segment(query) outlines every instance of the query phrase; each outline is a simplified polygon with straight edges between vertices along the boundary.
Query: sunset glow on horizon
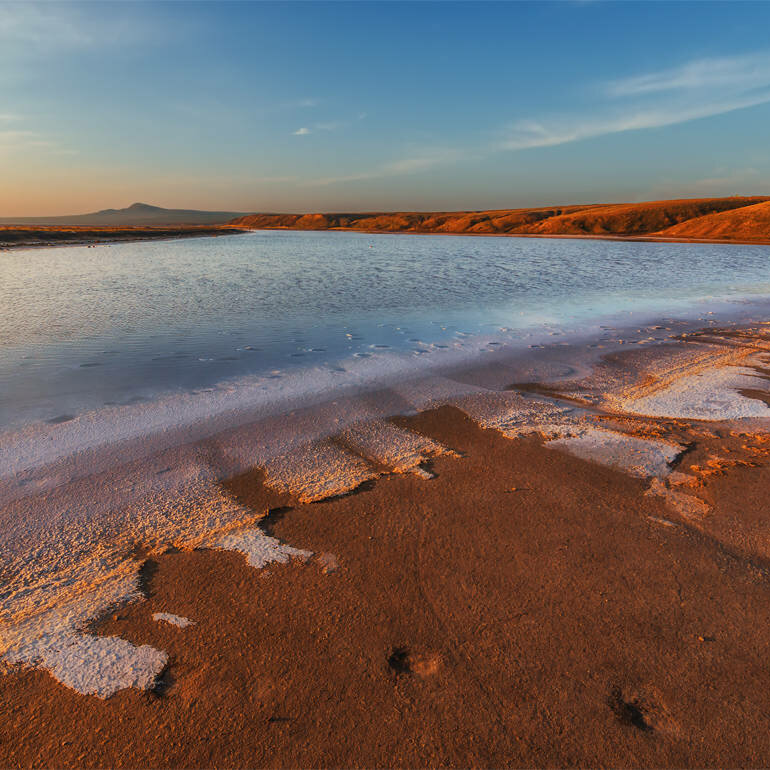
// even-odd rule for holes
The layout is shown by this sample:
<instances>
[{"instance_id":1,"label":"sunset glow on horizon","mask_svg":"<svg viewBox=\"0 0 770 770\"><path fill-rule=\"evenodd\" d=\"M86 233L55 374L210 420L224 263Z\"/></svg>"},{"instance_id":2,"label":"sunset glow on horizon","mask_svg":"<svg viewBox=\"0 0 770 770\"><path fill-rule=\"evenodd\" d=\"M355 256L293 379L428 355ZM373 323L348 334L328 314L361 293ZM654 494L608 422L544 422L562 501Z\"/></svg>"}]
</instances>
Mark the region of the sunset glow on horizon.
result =
<instances>
[{"instance_id":1,"label":"sunset glow on horizon","mask_svg":"<svg viewBox=\"0 0 770 770\"><path fill-rule=\"evenodd\" d=\"M165 207L244 211L453 210L727 195L760 195L770 191L770 150L766 144L770 115L770 4L764 3L475 3L127 3L0 2L0 217L76 214L141 201Z\"/></svg>"}]
</instances>

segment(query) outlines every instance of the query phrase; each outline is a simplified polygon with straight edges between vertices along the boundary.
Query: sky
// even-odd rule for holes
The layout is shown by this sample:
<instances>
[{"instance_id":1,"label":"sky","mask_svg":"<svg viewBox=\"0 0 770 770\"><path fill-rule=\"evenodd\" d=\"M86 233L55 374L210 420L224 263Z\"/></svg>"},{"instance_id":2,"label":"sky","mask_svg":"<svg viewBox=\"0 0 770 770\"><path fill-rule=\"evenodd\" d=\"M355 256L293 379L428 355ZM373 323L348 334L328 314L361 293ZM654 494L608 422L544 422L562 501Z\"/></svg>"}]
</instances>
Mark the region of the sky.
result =
<instances>
[{"instance_id":1,"label":"sky","mask_svg":"<svg viewBox=\"0 0 770 770\"><path fill-rule=\"evenodd\" d=\"M0 2L0 217L71 214L144 202L167 207L245 211L453 210L770 193L770 2L425 2L46 2Z\"/></svg>"}]
</instances>

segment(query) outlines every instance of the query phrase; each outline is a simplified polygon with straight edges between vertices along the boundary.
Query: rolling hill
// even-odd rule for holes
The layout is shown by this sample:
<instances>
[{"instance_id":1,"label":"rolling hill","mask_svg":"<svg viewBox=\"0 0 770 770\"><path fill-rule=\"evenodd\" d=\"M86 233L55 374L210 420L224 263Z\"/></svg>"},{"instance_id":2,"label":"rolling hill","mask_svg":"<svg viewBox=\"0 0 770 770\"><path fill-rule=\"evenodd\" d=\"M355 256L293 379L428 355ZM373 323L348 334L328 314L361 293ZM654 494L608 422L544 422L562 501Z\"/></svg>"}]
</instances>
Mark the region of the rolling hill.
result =
<instances>
[{"instance_id":1,"label":"rolling hill","mask_svg":"<svg viewBox=\"0 0 770 770\"><path fill-rule=\"evenodd\" d=\"M660 231L660 235L678 238L733 240L770 240L770 200L757 204L710 214L685 221Z\"/></svg>"},{"instance_id":2,"label":"rolling hill","mask_svg":"<svg viewBox=\"0 0 770 770\"><path fill-rule=\"evenodd\" d=\"M770 241L770 196L720 198L658 201L628 204L599 204L468 212L399 212L288 214L250 214L230 221L233 226L254 229L334 230L356 230L370 232L393 232L493 234L555 236L642 237L683 239L706 239Z\"/></svg>"}]
</instances>

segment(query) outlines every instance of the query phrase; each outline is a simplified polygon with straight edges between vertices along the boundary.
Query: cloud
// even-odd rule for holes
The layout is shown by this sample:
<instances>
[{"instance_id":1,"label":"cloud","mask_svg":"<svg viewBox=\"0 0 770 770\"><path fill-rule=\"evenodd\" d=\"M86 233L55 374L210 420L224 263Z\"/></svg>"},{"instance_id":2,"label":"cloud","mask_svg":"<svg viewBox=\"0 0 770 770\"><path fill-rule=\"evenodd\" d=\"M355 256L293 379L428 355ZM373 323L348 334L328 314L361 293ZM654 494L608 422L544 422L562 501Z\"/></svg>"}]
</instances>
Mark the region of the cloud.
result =
<instances>
[{"instance_id":1,"label":"cloud","mask_svg":"<svg viewBox=\"0 0 770 770\"><path fill-rule=\"evenodd\" d=\"M766 169L762 170L754 167L747 167L736 169L716 168L711 176L684 182L680 179L665 179L661 181L650 190L650 196L655 197L679 197L695 195L705 197L714 195L735 194L752 194L766 187L770 181L770 170Z\"/></svg>"},{"instance_id":2,"label":"cloud","mask_svg":"<svg viewBox=\"0 0 770 770\"><path fill-rule=\"evenodd\" d=\"M44 149L48 150L57 148L56 144L35 132L26 130L0 130L0 152L6 153L37 149L38 150Z\"/></svg>"},{"instance_id":3,"label":"cloud","mask_svg":"<svg viewBox=\"0 0 770 770\"><path fill-rule=\"evenodd\" d=\"M22 152L36 150L62 155L67 154L72 154L72 151L59 145L56 141L38 132L24 127L11 129L0 128L0 152L4 155L16 152ZM17 115L0 115L0 122L5 121L21 122L22 126L24 125L22 117Z\"/></svg>"},{"instance_id":4,"label":"cloud","mask_svg":"<svg viewBox=\"0 0 770 770\"><path fill-rule=\"evenodd\" d=\"M602 84L598 90L605 98L597 104L591 105L590 115L574 114L516 121L505 129L496 149L521 150L559 145L610 134L669 126L749 108L770 102L770 54L754 54L731 58L702 59L687 63L677 68L653 72Z\"/></svg>"},{"instance_id":5,"label":"cloud","mask_svg":"<svg viewBox=\"0 0 770 770\"><path fill-rule=\"evenodd\" d=\"M315 187L405 175L416 173L438 166L459 160L463 157L459 151L451 148L434 149L427 150L420 154L413 154L400 159L384 163L367 171L345 175L313 179L302 183L306 187Z\"/></svg>"},{"instance_id":6,"label":"cloud","mask_svg":"<svg viewBox=\"0 0 770 770\"><path fill-rule=\"evenodd\" d=\"M629 131L664 127L722 114L763 104L770 102L770 89L757 94L698 104L671 104L616 111L596 119L584 119L576 116L553 119L540 122L532 120L519 121L511 125L506 131L506 136L500 144L501 149L520 150L558 145L590 138Z\"/></svg>"},{"instance_id":7,"label":"cloud","mask_svg":"<svg viewBox=\"0 0 770 770\"><path fill-rule=\"evenodd\" d=\"M722 57L698 59L672 69L611 81L606 84L605 91L611 97L622 97L673 91L688 91L704 89L729 89L744 92L752 89L770 87L770 54L763 52L731 57Z\"/></svg>"},{"instance_id":8,"label":"cloud","mask_svg":"<svg viewBox=\"0 0 770 770\"><path fill-rule=\"evenodd\" d=\"M581 112L518 120L498 132L498 140L474 147L433 149L413 154L357 173L306 180L302 186L324 186L417 173L466 159L482 159L503 151L519 151L560 145L607 135L666 127L770 103L770 53L760 52L748 55L697 59L673 68L650 72L596 84L590 91L594 100ZM702 180L703 187L714 186L729 179ZM311 129L300 129L304 133L310 133Z\"/></svg>"},{"instance_id":9,"label":"cloud","mask_svg":"<svg viewBox=\"0 0 770 770\"><path fill-rule=\"evenodd\" d=\"M303 136L318 132L332 132L351 125L351 121L345 120L339 120L335 121L319 122L309 127L303 127L293 132L293 135ZM362 119L360 116L358 120Z\"/></svg>"},{"instance_id":10,"label":"cloud","mask_svg":"<svg viewBox=\"0 0 770 770\"><path fill-rule=\"evenodd\" d=\"M61 9L54 6L35 3L4 3L0 17L0 40L5 46L13 44L39 46L53 44L59 46L81 45L90 43L93 38L78 21L77 15L72 8Z\"/></svg>"},{"instance_id":11,"label":"cloud","mask_svg":"<svg viewBox=\"0 0 770 770\"><path fill-rule=\"evenodd\" d=\"M110 13L94 13L90 5L66 2L4 2L0 0L0 61L5 69L14 62L25 67L49 57L80 50L140 46L166 42L170 36L177 36L190 27L188 22L176 20L174 25L163 23L162 12L148 12L143 3L108 3Z\"/></svg>"}]
</instances>

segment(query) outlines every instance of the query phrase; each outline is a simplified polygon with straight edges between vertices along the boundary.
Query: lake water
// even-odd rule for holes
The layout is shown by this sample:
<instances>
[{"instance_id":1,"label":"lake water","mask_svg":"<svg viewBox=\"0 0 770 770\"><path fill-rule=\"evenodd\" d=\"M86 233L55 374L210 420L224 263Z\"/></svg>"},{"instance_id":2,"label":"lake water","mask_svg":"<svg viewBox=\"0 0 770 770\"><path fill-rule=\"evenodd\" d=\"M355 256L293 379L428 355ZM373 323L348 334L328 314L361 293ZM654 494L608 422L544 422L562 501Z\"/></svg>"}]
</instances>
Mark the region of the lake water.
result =
<instances>
[{"instance_id":1,"label":"lake water","mask_svg":"<svg viewBox=\"0 0 770 770\"><path fill-rule=\"evenodd\" d=\"M369 372L409 360L429 369L452 356L479 356L503 347L530 345L583 332L609 320L633 322L663 314L682 317L714 310L723 315L770 295L770 248L759 246L625 242L591 240L359 234L339 232L257 232L245 235L87 247L14 250L0 254L0 428L19 427L35 422L61 423L84 412L157 398L161 394L198 392L227 382L232 389L243 378L263 380L266 388L304 372L336 375L343 380L346 372Z\"/></svg>"}]
</instances>

